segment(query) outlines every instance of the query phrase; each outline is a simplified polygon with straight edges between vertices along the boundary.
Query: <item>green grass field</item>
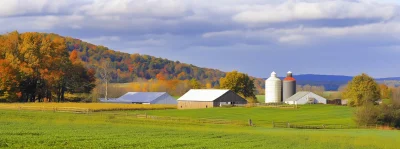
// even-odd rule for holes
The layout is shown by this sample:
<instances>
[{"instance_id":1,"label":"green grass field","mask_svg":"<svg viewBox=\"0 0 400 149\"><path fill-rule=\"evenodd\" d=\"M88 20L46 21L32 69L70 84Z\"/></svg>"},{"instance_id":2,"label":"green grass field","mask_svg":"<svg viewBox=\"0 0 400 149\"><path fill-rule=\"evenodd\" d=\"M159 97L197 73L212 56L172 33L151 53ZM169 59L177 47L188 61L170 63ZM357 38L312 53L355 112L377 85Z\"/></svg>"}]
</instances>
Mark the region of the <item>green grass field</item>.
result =
<instances>
[{"instance_id":1,"label":"green grass field","mask_svg":"<svg viewBox=\"0 0 400 149\"><path fill-rule=\"evenodd\" d=\"M219 125L182 124L171 122L165 122L137 119L127 116L115 117L110 115L98 114L81 114L44 112L38 111L16 111L0 110L0 148L101 148L213 148L305 148L309 149L316 148L332 149L343 148L361 148L365 149L374 148L398 148L400 145L400 132L396 131L376 130L314 130L282 129L262 127Z\"/></svg>"},{"instance_id":2,"label":"green grass field","mask_svg":"<svg viewBox=\"0 0 400 149\"><path fill-rule=\"evenodd\" d=\"M272 121L279 122L288 122L296 124L319 125L326 124L330 124L355 125L352 119L353 111L355 109L348 107L344 106L322 105L305 105L300 107L297 109L289 109L267 108L258 107L256 108L221 108L201 109L179 110L158 110L144 111L149 115L164 116L181 117L198 118L221 119L237 120L246 121L250 118L256 124L266 126L272 125Z\"/></svg>"}]
</instances>

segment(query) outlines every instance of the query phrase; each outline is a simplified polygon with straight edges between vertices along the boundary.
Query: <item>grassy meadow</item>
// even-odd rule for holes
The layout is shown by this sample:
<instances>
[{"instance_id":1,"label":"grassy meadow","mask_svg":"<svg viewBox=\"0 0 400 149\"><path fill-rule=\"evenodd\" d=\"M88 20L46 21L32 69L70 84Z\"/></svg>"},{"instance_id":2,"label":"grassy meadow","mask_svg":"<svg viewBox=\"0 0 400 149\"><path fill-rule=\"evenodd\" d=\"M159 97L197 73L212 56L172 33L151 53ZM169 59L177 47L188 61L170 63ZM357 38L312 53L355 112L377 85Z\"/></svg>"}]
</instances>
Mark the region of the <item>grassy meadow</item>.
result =
<instances>
[{"instance_id":1,"label":"grassy meadow","mask_svg":"<svg viewBox=\"0 0 400 149\"><path fill-rule=\"evenodd\" d=\"M57 113L42 111L30 111L0 110L0 148L114 148L305 148L309 149L316 148L334 149L341 148L361 148L365 149L384 148L397 148L400 144L400 131L378 130L366 130L362 129L352 130L345 129L341 130L316 130L294 129L282 129L263 127L220 125L184 124L169 122L163 122L148 120L137 119L126 116L115 117L103 114L85 114ZM182 111L183 114L188 111Z\"/></svg>"}]
</instances>

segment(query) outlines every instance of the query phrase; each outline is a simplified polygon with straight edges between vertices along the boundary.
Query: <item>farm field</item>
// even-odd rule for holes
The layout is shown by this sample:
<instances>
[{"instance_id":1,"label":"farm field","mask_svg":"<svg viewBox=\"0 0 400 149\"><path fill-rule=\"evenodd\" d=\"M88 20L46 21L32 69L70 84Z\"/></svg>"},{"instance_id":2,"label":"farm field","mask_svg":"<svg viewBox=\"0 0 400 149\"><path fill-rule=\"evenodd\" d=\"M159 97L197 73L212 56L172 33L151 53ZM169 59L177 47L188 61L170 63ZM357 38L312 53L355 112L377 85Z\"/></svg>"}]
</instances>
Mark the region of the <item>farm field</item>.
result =
<instances>
[{"instance_id":1,"label":"farm field","mask_svg":"<svg viewBox=\"0 0 400 149\"><path fill-rule=\"evenodd\" d=\"M345 106L323 105L303 105L296 109L262 108L264 107L243 108L245 107L231 108L213 108L207 109L171 110L158 110L144 111L149 115L163 116L180 117L200 118L215 119L222 119L237 120L246 121L251 118L256 125L271 126L273 121L278 122L288 122L296 124L313 125L332 124L347 125L354 126L355 124L353 120L352 121L354 107L352 108Z\"/></svg>"},{"instance_id":2,"label":"farm field","mask_svg":"<svg viewBox=\"0 0 400 149\"><path fill-rule=\"evenodd\" d=\"M365 130L361 129L357 130L317 130L283 129L259 127L220 125L203 125L181 124L170 122L160 122L148 120L132 119L128 117L115 117L97 114L93 115L89 114L55 113L52 112L32 111L0 110L0 124L2 127L0 130L0 148L330 148L334 149L339 148L397 148L400 144L400 131L372 130Z\"/></svg>"}]
</instances>

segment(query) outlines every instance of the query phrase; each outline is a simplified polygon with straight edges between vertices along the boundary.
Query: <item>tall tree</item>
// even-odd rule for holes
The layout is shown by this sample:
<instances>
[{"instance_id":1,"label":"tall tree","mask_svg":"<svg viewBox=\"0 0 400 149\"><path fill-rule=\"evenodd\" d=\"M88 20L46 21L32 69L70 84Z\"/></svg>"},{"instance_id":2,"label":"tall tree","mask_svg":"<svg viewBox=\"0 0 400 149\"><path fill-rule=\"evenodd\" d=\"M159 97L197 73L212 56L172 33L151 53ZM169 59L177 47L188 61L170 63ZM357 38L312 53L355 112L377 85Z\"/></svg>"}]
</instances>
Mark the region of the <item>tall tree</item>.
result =
<instances>
[{"instance_id":1,"label":"tall tree","mask_svg":"<svg viewBox=\"0 0 400 149\"><path fill-rule=\"evenodd\" d=\"M391 97L391 90L388 86L384 84L380 84L379 86L380 90L380 95L382 99L390 99Z\"/></svg>"},{"instance_id":2,"label":"tall tree","mask_svg":"<svg viewBox=\"0 0 400 149\"><path fill-rule=\"evenodd\" d=\"M98 71L101 81L102 79L102 83L104 83L105 87L104 96L105 100L108 100L108 88L111 78L111 71L112 73L110 61L104 61L98 68L98 69L97 73Z\"/></svg>"},{"instance_id":3,"label":"tall tree","mask_svg":"<svg viewBox=\"0 0 400 149\"><path fill-rule=\"evenodd\" d=\"M228 89L246 98L250 98L255 99L255 91L254 80L250 78L247 74L240 73L237 71L233 71L227 73L226 77L220 79L220 88L223 89Z\"/></svg>"},{"instance_id":4,"label":"tall tree","mask_svg":"<svg viewBox=\"0 0 400 149\"><path fill-rule=\"evenodd\" d=\"M63 101L65 92L67 91L67 82L72 83L75 81L83 81L80 79L71 79L68 74L78 73L71 69L72 64L69 58L77 60L74 55L70 56L67 49L67 45L64 38L57 36L52 36L51 34L31 33L31 32L20 34L17 31L0 36L0 98L4 98L8 101L25 101L30 102L37 101L41 102L46 101L52 101L53 94L56 93L58 101ZM83 75L79 75L75 78L80 78L84 77L91 78ZM86 72L86 68L82 67L81 70Z\"/></svg>"},{"instance_id":5,"label":"tall tree","mask_svg":"<svg viewBox=\"0 0 400 149\"><path fill-rule=\"evenodd\" d=\"M200 89L201 87L201 83L195 79L194 78L190 80L190 87L193 89Z\"/></svg>"},{"instance_id":6,"label":"tall tree","mask_svg":"<svg viewBox=\"0 0 400 149\"><path fill-rule=\"evenodd\" d=\"M366 103L372 103L376 101L380 98L380 92L379 87L375 80L371 77L364 73L363 74L356 76L349 82L345 91L343 94L344 98L346 98L349 100L348 105L353 106L360 106Z\"/></svg>"}]
</instances>

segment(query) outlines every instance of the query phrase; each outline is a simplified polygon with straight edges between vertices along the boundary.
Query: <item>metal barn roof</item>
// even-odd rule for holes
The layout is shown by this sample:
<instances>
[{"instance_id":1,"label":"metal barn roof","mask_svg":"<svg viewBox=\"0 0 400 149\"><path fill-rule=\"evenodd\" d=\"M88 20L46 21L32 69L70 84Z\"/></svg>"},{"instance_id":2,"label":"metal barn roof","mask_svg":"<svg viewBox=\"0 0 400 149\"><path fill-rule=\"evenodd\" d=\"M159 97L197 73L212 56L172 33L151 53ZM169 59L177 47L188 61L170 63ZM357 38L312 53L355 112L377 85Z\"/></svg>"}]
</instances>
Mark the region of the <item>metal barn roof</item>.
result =
<instances>
[{"instance_id":1,"label":"metal barn roof","mask_svg":"<svg viewBox=\"0 0 400 149\"><path fill-rule=\"evenodd\" d=\"M164 92L129 92L119 98L112 100L103 101L101 102L119 103L153 103L157 101L155 100L161 99L176 101L175 99L172 100L172 98L168 93ZM169 102L171 101L167 101Z\"/></svg>"},{"instance_id":2,"label":"metal barn roof","mask_svg":"<svg viewBox=\"0 0 400 149\"><path fill-rule=\"evenodd\" d=\"M192 89L188 91L188 92L178 99L178 101L213 101L217 99L226 93L230 91L229 90L219 89Z\"/></svg>"},{"instance_id":3,"label":"metal barn roof","mask_svg":"<svg viewBox=\"0 0 400 149\"><path fill-rule=\"evenodd\" d=\"M327 99L316 94L312 92L302 91L297 93L291 97L283 101L286 103L291 104L327 104Z\"/></svg>"},{"instance_id":4,"label":"metal barn roof","mask_svg":"<svg viewBox=\"0 0 400 149\"><path fill-rule=\"evenodd\" d=\"M301 98L305 96L310 93L312 92L301 91L299 92L298 92L289 98L284 101L296 101Z\"/></svg>"}]
</instances>

